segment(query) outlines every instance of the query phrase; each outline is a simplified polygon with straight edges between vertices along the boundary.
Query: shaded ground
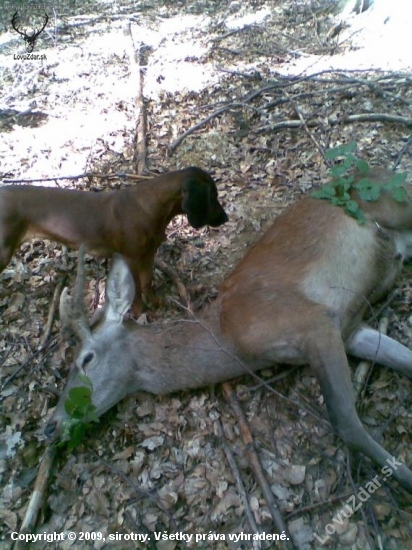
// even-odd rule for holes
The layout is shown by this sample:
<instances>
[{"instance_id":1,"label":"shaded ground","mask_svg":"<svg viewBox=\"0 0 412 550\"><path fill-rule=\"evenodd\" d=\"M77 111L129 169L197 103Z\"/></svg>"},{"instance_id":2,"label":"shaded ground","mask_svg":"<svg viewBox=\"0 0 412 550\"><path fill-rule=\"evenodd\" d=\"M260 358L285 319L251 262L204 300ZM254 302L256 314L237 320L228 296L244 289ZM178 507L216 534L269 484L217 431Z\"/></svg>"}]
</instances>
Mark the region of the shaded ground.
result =
<instances>
[{"instance_id":1,"label":"shaded ground","mask_svg":"<svg viewBox=\"0 0 412 550\"><path fill-rule=\"evenodd\" d=\"M231 221L218 230L193 231L183 219L175 219L159 255L176 269L197 306L213 298L222 279L266 226L290 201L328 179L322 149L356 140L360 155L372 164L381 164L410 172L409 129L402 121L352 121L347 116L381 114L410 118L412 77L401 53L409 47L399 48L392 59L384 43L385 28L381 19L373 25L381 50L373 59L369 55L378 48L359 49L361 36L355 25L326 42L327 33L336 22L319 4L303 2L207 2L197 3L146 3L135 9L101 5L104 11L63 16L57 36L41 35L35 52L48 54L44 62L22 62L12 58L22 45L13 33L2 35L1 168L3 179L69 177L93 171L103 174L131 171L137 85L130 78L121 14L132 16L134 39L151 46L145 82L148 114L148 160L150 171L157 172L197 164L214 174ZM245 487L249 511L262 531L276 533L263 493L250 470L238 424L219 386L160 398L144 394L125 401L103 418L86 443L58 462L37 532L73 532L131 533L172 532L233 534L251 532L233 468L228 465L225 445L231 449ZM54 289L63 276L72 285L78 253L70 251L66 260L57 244L36 240L22 246L0 278L0 495L0 548L10 548L10 535L22 522L45 445L41 430L66 376L71 351L58 346L58 320L44 345L44 332ZM321 547L313 533L325 537L325 529L351 493L377 475L369 463L356 457L349 465L346 450L319 417L327 418L319 388L307 368L298 370L271 383L274 372L260 373L277 393L248 377L234 383L269 483L298 548ZM398 485L389 483L371 496L352 518L343 521L332 543L338 548L411 548L411 499ZM412 463L410 381L375 366L358 408L363 422L383 439L385 446L402 462ZM393 302L389 334L411 347L410 282L407 270ZM154 541L150 544L98 541L35 544L34 548L195 548L194 542ZM162 273L156 272L156 287L165 304L158 316L180 317L177 289ZM58 181L59 185L75 188L117 187L122 181L88 177ZM204 540L197 548L258 548L250 543L233 543ZM221 108L220 113L183 140L171 154L170 147L181 134ZM90 297L95 293L96 274L103 278L105 265L89 259ZM385 70L355 72L359 66ZM345 71L328 71L333 64Z\"/></svg>"}]
</instances>

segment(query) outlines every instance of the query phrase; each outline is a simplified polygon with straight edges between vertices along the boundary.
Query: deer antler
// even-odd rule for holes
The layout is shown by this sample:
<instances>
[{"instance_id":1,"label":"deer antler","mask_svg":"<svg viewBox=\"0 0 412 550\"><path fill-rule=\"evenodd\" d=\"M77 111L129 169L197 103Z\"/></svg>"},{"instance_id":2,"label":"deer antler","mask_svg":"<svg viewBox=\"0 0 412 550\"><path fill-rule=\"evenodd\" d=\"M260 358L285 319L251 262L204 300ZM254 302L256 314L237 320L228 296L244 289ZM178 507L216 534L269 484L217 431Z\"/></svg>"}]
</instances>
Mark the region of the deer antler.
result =
<instances>
[{"instance_id":1,"label":"deer antler","mask_svg":"<svg viewBox=\"0 0 412 550\"><path fill-rule=\"evenodd\" d=\"M74 292L72 298L68 294L68 288L64 289L61 295L60 302L60 316L62 324L62 331L70 330L83 342L91 336L91 332L84 304L84 282L85 278L84 273L85 251L85 246L82 244L79 249L78 258L78 267Z\"/></svg>"}]
</instances>

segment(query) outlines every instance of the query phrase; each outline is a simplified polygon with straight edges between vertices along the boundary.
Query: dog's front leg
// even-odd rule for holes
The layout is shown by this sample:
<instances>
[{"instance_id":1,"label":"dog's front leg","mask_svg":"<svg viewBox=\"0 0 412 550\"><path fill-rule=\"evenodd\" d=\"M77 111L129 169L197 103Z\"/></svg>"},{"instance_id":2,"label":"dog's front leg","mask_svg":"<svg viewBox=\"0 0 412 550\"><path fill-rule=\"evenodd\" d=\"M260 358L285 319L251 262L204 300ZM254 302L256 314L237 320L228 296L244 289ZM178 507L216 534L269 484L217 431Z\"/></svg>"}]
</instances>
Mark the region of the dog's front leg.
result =
<instances>
[{"instance_id":1,"label":"dog's front leg","mask_svg":"<svg viewBox=\"0 0 412 550\"><path fill-rule=\"evenodd\" d=\"M145 312L146 308L142 298L142 291L141 280L140 276L141 270L140 262L135 259L126 258L127 263L132 274L135 286L135 296L131 308L131 312L134 317L137 318L143 313Z\"/></svg>"}]
</instances>

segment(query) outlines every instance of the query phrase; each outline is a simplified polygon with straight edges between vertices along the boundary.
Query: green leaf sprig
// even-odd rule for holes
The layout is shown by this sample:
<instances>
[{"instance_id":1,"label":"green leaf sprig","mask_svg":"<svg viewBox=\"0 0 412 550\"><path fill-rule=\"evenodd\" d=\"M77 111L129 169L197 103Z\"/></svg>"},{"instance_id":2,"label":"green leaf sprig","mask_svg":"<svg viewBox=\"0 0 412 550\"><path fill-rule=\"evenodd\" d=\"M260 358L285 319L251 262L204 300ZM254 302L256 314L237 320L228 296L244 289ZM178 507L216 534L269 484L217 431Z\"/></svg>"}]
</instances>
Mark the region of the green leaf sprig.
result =
<instances>
[{"instance_id":1,"label":"green leaf sprig","mask_svg":"<svg viewBox=\"0 0 412 550\"><path fill-rule=\"evenodd\" d=\"M80 380L84 385L72 388L69 392L64 405L66 412L70 418L63 423L63 431L60 445L68 448L68 450L72 450L79 445L84 438L86 431L92 423L96 423L99 421L95 411L96 407L92 404L92 397L93 387L90 379L85 375L80 375Z\"/></svg>"},{"instance_id":2,"label":"green leaf sprig","mask_svg":"<svg viewBox=\"0 0 412 550\"><path fill-rule=\"evenodd\" d=\"M365 216L357 201L351 198L350 191L356 190L360 198L364 201L372 202L377 201L383 192L388 192L398 202L404 202L408 200L408 196L403 186L406 178L406 174L394 174L392 179L386 183L371 181L368 177L370 168L367 162L355 156L353 153L356 149L356 142L350 143L336 147L327 151L326 158L332 160L343 158L341 162L333 166L330 170L332 178L331 183L325 185L320 189L312 192L311 196L315 198L328 201L333 205L342 207L346 213L354 218L361 224L365 222ZM355 178L353 174L353 170L357 170L363 177L355 182Z\"/></svg>"}]
</instances>

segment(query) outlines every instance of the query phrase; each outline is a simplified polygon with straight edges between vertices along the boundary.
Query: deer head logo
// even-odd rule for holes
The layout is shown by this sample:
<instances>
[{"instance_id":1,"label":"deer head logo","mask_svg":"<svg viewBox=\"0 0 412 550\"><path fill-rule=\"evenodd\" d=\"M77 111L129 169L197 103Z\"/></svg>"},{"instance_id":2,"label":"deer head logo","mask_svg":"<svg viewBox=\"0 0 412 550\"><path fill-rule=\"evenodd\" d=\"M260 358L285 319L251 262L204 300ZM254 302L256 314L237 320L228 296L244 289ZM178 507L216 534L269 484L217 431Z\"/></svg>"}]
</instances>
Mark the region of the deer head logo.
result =
<instances>
[{"instance_id":1,"label":"deer head logo","mask_svg":"<svg viewBox=\"0 0 412 550\"><path fill-rule=\"evenodd\" d=\"M37 31L34 31L29 34L25 31L19 30L18 12L15 12L12 18L11 23L13 28L17 33L21 35L26 43L27 51L28 53L32 53L35 45L36 40L43 31L47 25L49 18L47 14L44 14L44 23L41 29Z\"/></svg>"}]
</instances>

